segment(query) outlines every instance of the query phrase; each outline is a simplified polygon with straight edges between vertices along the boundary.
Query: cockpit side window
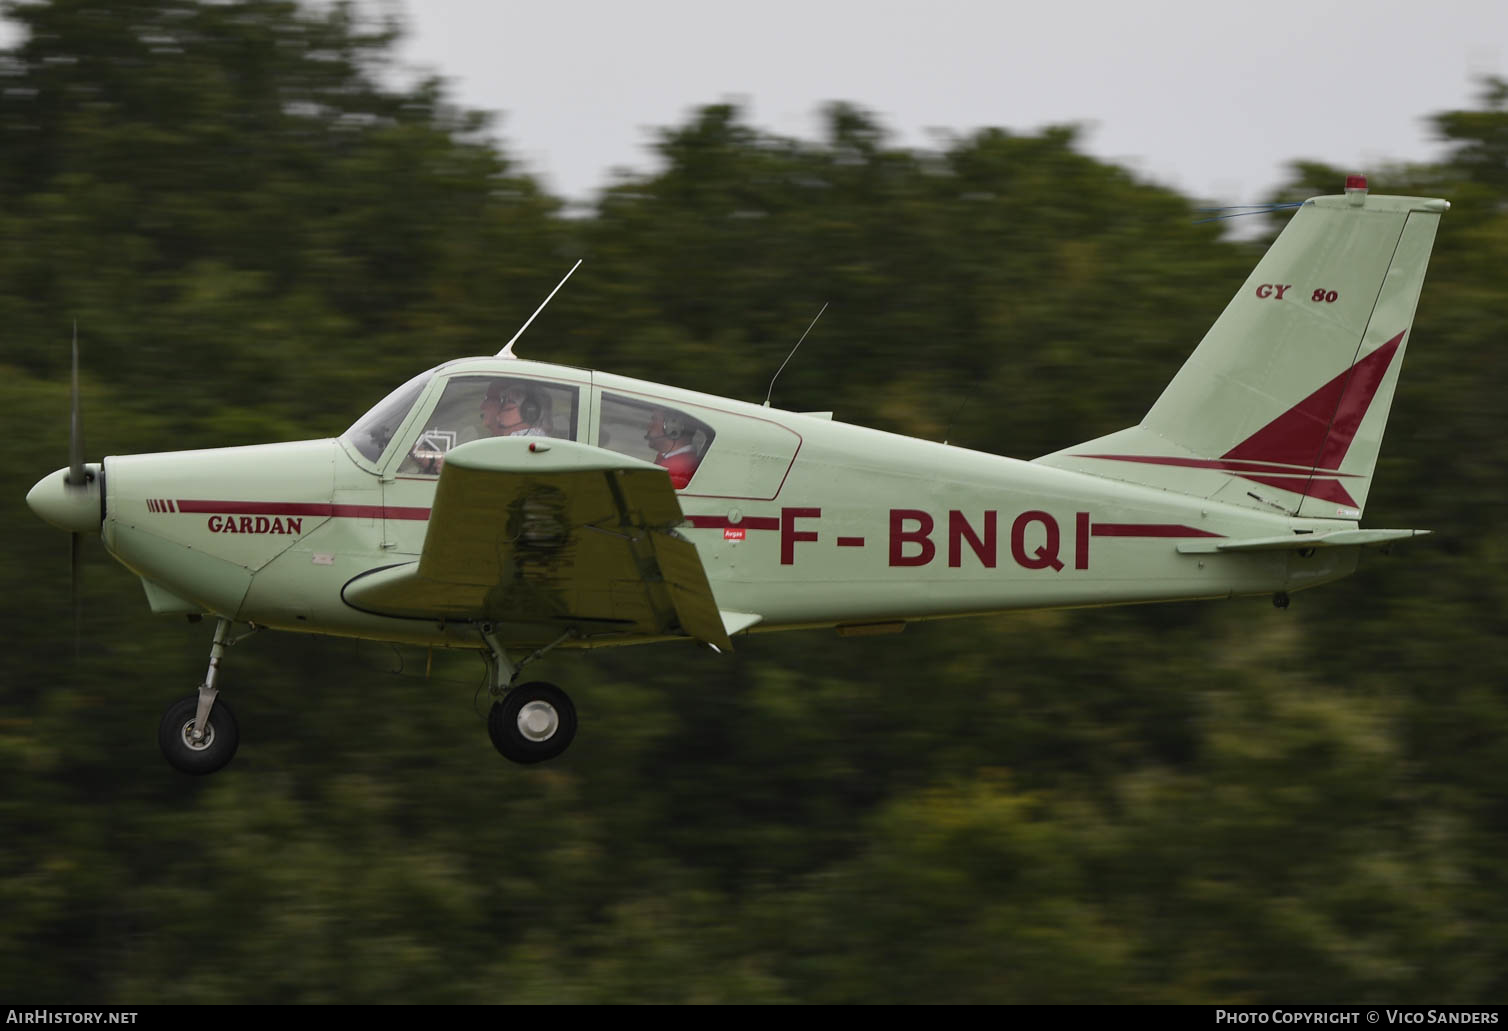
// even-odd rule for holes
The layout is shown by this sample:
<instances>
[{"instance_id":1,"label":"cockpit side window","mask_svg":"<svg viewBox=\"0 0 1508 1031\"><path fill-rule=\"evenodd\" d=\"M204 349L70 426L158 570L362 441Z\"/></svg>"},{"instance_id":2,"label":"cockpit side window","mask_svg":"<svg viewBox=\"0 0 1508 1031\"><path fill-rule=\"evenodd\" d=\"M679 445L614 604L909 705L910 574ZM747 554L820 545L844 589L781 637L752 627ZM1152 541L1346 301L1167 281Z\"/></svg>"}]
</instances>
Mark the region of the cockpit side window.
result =
<instances>
[{"instance_id":1,"label":"cockpit side window","mask_svg":"<svg viewBox=\"0 0 1508 1031\"><path fill-rule=\"evenodd\" d=\"M599 446L664 467L669 471L673 486L678 490L688 485L712 443L715 431L705 422L676 407L645 399L633 399L605 392L602 399L598 441Z\"/></svg>"},{"instance_id":2,"label":"cockpit side window","mask_svg":"<svg viewBox=\"0 0 1508 1031\"><path fill-rule=\"evenodd\" d=\"M352 425L340 439L372 463L376 462L422 392L435 370L430 369L414 377L394 390Z\"/></svg>"},{"instance_id":3,"label":"cockpit side window","mask_svg":"<svg viewBox=\"0 0 1508 1031\"><path fill-rule=\"evenodd\" d=\"M472 440L494 436L550 437L576 440L579 387L531 379L496 376L453 376L398 469L399 475L438 475L448 450Z\"/></svg>"}]
</instances>

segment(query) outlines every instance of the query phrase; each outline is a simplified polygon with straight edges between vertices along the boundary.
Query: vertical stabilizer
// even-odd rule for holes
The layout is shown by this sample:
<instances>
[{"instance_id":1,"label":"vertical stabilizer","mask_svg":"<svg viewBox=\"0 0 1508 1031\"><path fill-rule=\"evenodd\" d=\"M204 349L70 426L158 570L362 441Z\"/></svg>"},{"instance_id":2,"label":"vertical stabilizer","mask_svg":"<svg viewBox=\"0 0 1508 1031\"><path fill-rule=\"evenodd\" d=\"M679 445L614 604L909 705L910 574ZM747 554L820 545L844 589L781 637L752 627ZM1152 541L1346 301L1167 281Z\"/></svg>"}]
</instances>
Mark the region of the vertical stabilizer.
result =
<instances>
[{"instance_id":1,"label":"vertical stabilizer","mask_svg":"<svg viewBox=\"0 0 1508 1031\"><path fill-rule=\"evenodd\" d=\"M1041 458L1037 462L1246 506L1316 518L1359 519L1365 504L1438 222L1448 203L1434 199L1366 195L1365 180L1353 176L1345 195L1310 199L1299 210L1139 425Z\"/></svg>"}]
</instances>

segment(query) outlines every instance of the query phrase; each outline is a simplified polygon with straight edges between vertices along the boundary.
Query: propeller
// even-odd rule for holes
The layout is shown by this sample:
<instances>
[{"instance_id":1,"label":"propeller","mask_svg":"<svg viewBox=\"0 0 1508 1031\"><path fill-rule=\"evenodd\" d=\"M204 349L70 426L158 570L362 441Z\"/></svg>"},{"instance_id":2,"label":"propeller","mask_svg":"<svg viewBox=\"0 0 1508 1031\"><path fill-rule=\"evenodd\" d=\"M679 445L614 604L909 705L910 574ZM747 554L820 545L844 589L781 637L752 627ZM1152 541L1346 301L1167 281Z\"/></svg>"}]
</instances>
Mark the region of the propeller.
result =
<instances>
[{"instance_id":1,"label":"propeller","mask_svg":"<svg viewBox=\"0 0 1508 1031\"><path fill-rule=\"evenodd\" d=\"M73 324L69 466L65 483L70 490L87 490L89 477L83 462L83 454L79 376L79 351L76 319ZM83 534L74 530L70 535L70 596L73 610L74 658L76 663L80 657L82 612L80 559Z\"/></svg>"},{"instance_id":2,"label":"propeller","mask_svg":"<svg viewBox=\"0 0 1508 1031\"><path fill-rule=\"evenodd\" d=\"M95 463L86 463L83 458L78 336L76 321L73 329L70 419L69 464L38 481L27 494L27 504L41 519L71 534L70 561L70 588L74 613L75 655L79 653L82 617L81 586L81 544L84 533L97 533L102 529L104 513L103 482L103 465Z\"/></svg>"},{"instance_id":3,"label":"propeller","mask_svg":"<svg viewBox=\"0 0 1508 1031\"><path fill-rule=\"evenodd\" d=\"M82 598L81 597L80 556L82 541L82 535L76 531L71 534L70 575L70 596L72 601L74 640L74 655L75 663L79 660L81 649Z\"/></svg>"},{"instance_id":4,"label":"propeller","mask_svg":"<svg viewBox=\"0 0 1508 1031\"><path fill-rule=\"evenodd\" d=\"M87 487L87 475L83 465L79 378L79 354L76 319L73 325L71 407L68 485L75 487Z\"/></svg>"}]
</instances>

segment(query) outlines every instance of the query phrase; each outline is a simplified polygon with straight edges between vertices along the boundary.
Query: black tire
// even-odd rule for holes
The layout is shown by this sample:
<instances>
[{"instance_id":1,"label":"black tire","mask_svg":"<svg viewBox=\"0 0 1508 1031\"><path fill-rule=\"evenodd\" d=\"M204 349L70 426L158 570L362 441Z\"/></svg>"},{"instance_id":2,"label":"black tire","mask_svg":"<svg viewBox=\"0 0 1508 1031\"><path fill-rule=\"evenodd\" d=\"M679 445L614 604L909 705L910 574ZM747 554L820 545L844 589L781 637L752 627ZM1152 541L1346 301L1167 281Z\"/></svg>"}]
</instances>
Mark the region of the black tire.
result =
<instances>
[{"instance_id":1,"label":"black tire","mask_svg":"<svg viewBox=\"0 0 1508 1031\"><path fill-rule=\"evenodd\" d=\"M216 772L231 761L239 745L239 731L235 715L223 698L217 698L209 716L209 729L204 742L197 746L190 743L189 735L197 712L198 698L197 692L174 703L166 711L159 726L159 745L167 762L182 773L199 776Z\"/></svg>"},{"instance_id":2,"label":"black tire","mask_svg":"<svg viewBox=\"0 0 1508 1031\"><path fill-rule=\"evenodd\" d=\"M495 748L508 760L521 764L534 764L554 758L564 752L574 738L577 728L577 718L574 706L565 692L547 682L531 682L512 689L503 699L492 706L488 720L489 735Z\"/></svg>"}]
</instances>

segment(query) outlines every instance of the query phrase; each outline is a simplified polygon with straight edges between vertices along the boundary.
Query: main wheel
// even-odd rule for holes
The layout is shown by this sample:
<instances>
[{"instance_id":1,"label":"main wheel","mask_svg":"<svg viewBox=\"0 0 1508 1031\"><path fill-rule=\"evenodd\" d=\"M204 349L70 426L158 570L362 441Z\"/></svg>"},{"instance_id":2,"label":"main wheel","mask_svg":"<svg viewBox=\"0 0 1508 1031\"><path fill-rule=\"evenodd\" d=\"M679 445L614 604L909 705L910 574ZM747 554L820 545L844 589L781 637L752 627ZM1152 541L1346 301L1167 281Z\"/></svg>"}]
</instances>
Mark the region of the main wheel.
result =
<instances>
[{"instance_id":1,"label":"main wheel","mask_svg":"<svg viewBox=\"0 0 1508 1031\"><path fill-rule=\"evenodd\" d=\"M195 742L192 737L198 704L197 692L174 703L166 711L159 726L159 745L167 762L181 772L192 775L210 774L223 768L234 756L239 742L239 731L234 713L223 699L217 698L210 713L207 730L201 741Z\"/></svg>"},{"instance_id":2,"label":"main wheel","mask_svg":"<svg viewBox=\"0 0 1508 1031\"><path fill-rule=\"evenodd\" d=\"M565 692L547 682L531 682L513 689L491 708L488 721L489 735L495 747L506 758L519 764L533 764L553 758L565 751L576 734L577 718L573 704Z\"/></svg>"}]
</instances>

